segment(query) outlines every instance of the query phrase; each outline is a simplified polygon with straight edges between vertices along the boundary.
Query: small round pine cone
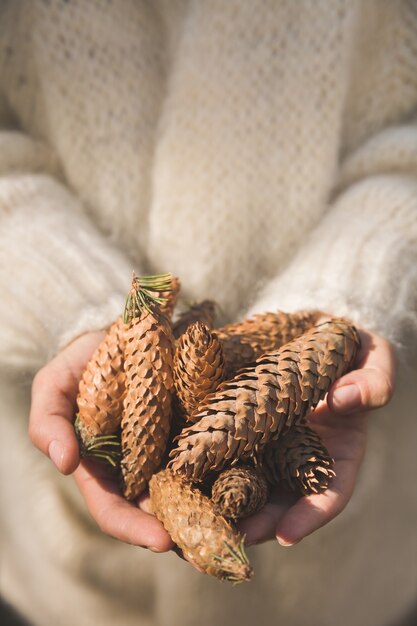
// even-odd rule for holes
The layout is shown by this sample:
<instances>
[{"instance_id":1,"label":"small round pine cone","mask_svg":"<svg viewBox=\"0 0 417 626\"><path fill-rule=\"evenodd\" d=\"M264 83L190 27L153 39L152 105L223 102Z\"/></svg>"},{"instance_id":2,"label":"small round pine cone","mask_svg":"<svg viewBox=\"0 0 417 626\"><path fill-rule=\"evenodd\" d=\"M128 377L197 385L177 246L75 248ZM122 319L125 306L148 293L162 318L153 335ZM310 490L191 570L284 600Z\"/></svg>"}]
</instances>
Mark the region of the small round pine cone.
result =
<instances>
[{"instance_id":1,"label":"small round pine cone","mask_svg":"<svg viewBox=\"0 0 417 626\"><path fill-rule=\"evenodd\" d=\"M224 517L233 521L252 515L264 507L267 501L268 495L268 487L266 479L260 470L247 466L237 466L221 472L213 484L211 497L216 511Z\"/></svg>"},{"instance_id":2,"label":"small round pine cone","mask_svg":"<svg viewBox=\"0 0 417 626\"><path fill-rule=\"evenodd\" d=\"M222 349L219 341L211 332L209 328L200 322L194 322L179 339L174 358L174 383L178 398L188 421L193 422L192 415L208 395L216 390L218 386L225 378L225 366Z\"/></svg>"}]
</instances>

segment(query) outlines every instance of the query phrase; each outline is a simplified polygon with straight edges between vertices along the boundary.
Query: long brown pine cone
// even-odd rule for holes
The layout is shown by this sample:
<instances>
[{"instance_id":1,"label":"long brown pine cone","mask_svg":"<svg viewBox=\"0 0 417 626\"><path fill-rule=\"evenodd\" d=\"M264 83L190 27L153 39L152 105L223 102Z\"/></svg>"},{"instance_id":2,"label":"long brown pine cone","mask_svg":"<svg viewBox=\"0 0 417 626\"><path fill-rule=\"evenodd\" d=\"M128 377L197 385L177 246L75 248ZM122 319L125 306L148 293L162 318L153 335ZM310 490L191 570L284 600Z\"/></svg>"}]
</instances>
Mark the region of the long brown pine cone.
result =
<instances>
[{"instance_id":1,"label":"long brown pine cone","mask_svg":"<svg viewBox=\"0 0 417 626\"><path fill-rule=\"evenodd\" d=\"M253 365L258 358L265 353L276 350L288 342L304 333L316 323L321 314L316 311L304 311L293 313L286 313L279 311L258 314L241 322L230 324L214 331L215 335L220 339L223 348L226 364L227 378L234 376L239 369Z\"/></svg>"},{"instance_id":2,"label":"long brown pine cone","mask_svg":"<svg viewBox=\"0 0 417 626\"><path fill-rule=\"evenodd\" d=\"M81 447L81 454L87 456L95 449L97 459L106 458L106 448L109 452L114 443L112 435L118 432L120 427L125 389L125 375L123 367L124 327L123 319L119 318L110 328L102 341L96 349L86 367L79 385L79 392L77 397L78 413L75 426Z\"/></svg>"},{"instance_id":3,"label":"long brown pine cone","mask_svg":"<svg viewBox=\"0 0 417 626\"><path fill-rule=\"evenodd\" d=\"M318 325L287 344L280 350L265 355L258 359L254 367L245 369L233 379L222 383L216 392L209 395L195 416L196 423L184 429L178 438L178 446L171 451L169 466L195 481L203 481L210 471L218 471L240 460L250 459L255 452L260 452L268 441L279 438L283 430L302 421L306 414L318 404L334 381L346 372L353 364L360 342L356 329L344 319L334 319Z\"/></svg>"},{"instance_id":4,"label":"long brown pine cone","mask_svg":"<svg viewBox=\"0 0 417 626\"><path fill-rule=\"evenodd\" d=\"M198 302L190 306L190 308L180 314L177 320L173 324L173 333L175 338L179 338L193 322L201 322L211 329L213 328L216 315L216 303L211 300L203 300L205 301Z\"/></svg>"},{"instance_id":5,"label":"long brown pine cone","mask_svg":"<svg viewBox=\"0 0 417 626\"><path fill-rule=\"evenodd\" d=\"M233 521L252 515L264 507L267 501L268 495L268 485L266 479L261 470L246 466L239 466L223 470L213 484L211 497L214 505L215 511L227 518Z\"/></svg>"},{"instance_id":6,"label":"long brown pine cone","mask_svg":"<svg viewBox=\"0 0 417 626\"><path fill-rule=\"evenodd\" d=\"M121 470L124 496L130 500L138 496L146 487L153 473L159 468L166 447L170 429L173 382L172 372L173 364L173 338L171 329L165 316L161 315L155 310L145 310L139 306L133 308L130 315L126 316L127 326L125 332L125 358L124 365L126 377L126 393L123 404L121 444L122 448ZM137 283L132 286L132 298L135 298Z\"/></svg>"},{"instance_id":7,"label":"long brown pine cone","mask_svg":"<svg viewBox=\"0 0 417 626\"><path fill-rule=\"evenodd\" d=\"M188 560L205 573L216 577L221 580L226 580L237 583L249 580L252 574L252 569L244 551L243 538L222 516L215 512L212 502L187 480L169 470L162 470L152 477L149 484L150 499L152 510Z\"/></svg>"},{"instance_id":8,"label":"long brown pine cone","mask_svg":"<svg viewBox=\"0 0 417 626\"><path fill-rule=\"evenodd\" d=\"M290 428L279 440L269 442L264 448L258 464L271 485L282 484L288 491L295 491L305 495L322 492L328 488L330 482L335 475L334 462L318 434L305 424L300 424Z\"/></svg>"},{"instance_id":9,"label":"long brown pine cone","mask_svg":"<svg viewBox=\"0 0 417 626\"><path fill-rule=\"evenodd\" d=\"M194 422L193 414L209 393L213 392L225 378L225 365L222 348L218 339L214 336L206 325L200 322L193 322L178 341L174 357L174 383L177 395L188 422Z\"/></svg>"}]
</instances>

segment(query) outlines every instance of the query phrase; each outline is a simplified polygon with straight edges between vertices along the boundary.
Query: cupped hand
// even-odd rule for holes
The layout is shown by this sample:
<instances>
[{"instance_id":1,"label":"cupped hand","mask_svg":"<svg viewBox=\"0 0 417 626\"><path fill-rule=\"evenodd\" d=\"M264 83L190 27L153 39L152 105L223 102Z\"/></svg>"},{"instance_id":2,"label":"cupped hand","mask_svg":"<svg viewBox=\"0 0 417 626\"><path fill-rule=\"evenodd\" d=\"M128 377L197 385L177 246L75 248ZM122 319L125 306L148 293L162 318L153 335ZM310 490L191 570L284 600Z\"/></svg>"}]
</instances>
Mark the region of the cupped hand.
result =
<instances>
[{"instance_id":1,"label":"cupped hand","mask_svg":"<svg viewBox=\"0 0 417 626\"><path fill-rule=\"evenodd\" d=\"M85 334L72 342L36 374L32 387L32 401L29 422L29 434L33 443L52 460L62 474L73 474L91 515L103 532L115 538L134 545L145 547L157 552L167 551L172 548L173 542L159 521L153 516L138 508L136 504L126 501L121 495L116 476L104 466L84 460L80 462L79 449L73 426L79 382L86 366L95 349L104 337L104 331Z\"/></svg>"},{"instance_id":2,"label":"cupped hand","mask_svg":"<svg viewBox=\"0 0 417 626\"><path fill-rule=\"evenodd\" d=\"M334 459L336 476L331 482L330 486L325 492L297 498L277 489L273 493L269 502L259 513L239 523L240 530L246 534L246 541L248 545L259 543L276 538L281 545L288 546L295 544L336 517L348 503L352 495L360 466L363 459L366 445L367 423L367 411L386 405L392 397L395 381L395 355L391 344L382 337L364 330L359 330L361 347L356 358L354 369L333 384L326 398L309 416L310 426L319 433L330 454Z\"/></svg>"},{"instance_id":3,"label":"cupped hand","mask_svg":"<svg viewBox=\"0 0 417 626\"><path fill-rule=\"evenodd\" d=\"M336 475L329 488L323 493L298 498L276 489L262 511L239 524L240 530L245 533L247 544L254 544L277 538L281 545L293 545L330 521L341 512L351 498L366 446L367 411L385 406L392 396L395 382L395 357L391 344L377 335L360 329L361 348L357 356L354 369L334 383L326 398L309 417L310 424L321 436L335 462ZM159 552L171 550L174 544L160 522L150 513L148 497L144 495L139 501L139 507L125 500L120 493L117 478L106 467L84 460L80 462L78 444L73 427L79 381L90 357L105 334L100 332L84 334L63 350L37 374L33 382L29 432L33 443L52 460L62 474L73 474L91 515L103 532L123 541Z\"/></svg>"}]
</instances>

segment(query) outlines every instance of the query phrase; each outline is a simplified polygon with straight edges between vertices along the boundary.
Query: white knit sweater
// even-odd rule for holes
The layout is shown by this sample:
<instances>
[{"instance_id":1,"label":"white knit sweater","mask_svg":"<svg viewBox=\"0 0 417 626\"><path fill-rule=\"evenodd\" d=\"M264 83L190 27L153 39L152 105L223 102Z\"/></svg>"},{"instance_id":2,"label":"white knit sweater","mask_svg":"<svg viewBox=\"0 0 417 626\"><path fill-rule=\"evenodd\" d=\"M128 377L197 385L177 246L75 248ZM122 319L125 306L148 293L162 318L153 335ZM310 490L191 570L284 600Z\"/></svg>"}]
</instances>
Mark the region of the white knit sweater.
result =
<instances>
[{"instance_id":1,"label":"white knit sweater","mask_svg":"<svg viewBox=\"0 0 417 626\"><path fill-rule=\"evenodd\" d=\"M120 312L133 268L138 273L172 272L180 276L186 300L209 297L218 301L228 321L249 312L280 308L287 311L312 307L351 317L404 347L412 361L417 357L417 4L412 0L152 0L3 0L0 4L0 306L0 368L8 374L33 374L52 354L80 333L108 325ZM43 526L52 515L54 532L66 535L78 557L72 571L59 543L45 556L55 565L43 565L45 582L53 580L52 568L62 568L60 576L85 576L84 585L74 582L73 596L58 595L49 605L30 576L18 592L11 573L2 575L4 592L37 624L83 624L175 624L171 614L135 613L132 547L111 545L117 567L90 580L87 542L80 540L82 532L95 538L89 555L104 560L111 541L97 536L84 518L68 522L70 505L84 510L73 491L35 451L25 449L52 499L35 525L47 545L53 541ZM17 446L26 411L11 391L10 412L20 416L18 423L3 425ZM114 604L113 595L120 585L115 576L133 575L125 593L128 610ZM289 592L297 616L297 593ZM196 589L204 590L207 580L199 578ZM373 617L355 624L380 624ZM320 626L334 623L322 615ZM58 619L60 605L69 613ZM75 613L72 598L77 598L79 613ZM287 624L304 625L287 617Z\"/></svg>"}]
</instances>

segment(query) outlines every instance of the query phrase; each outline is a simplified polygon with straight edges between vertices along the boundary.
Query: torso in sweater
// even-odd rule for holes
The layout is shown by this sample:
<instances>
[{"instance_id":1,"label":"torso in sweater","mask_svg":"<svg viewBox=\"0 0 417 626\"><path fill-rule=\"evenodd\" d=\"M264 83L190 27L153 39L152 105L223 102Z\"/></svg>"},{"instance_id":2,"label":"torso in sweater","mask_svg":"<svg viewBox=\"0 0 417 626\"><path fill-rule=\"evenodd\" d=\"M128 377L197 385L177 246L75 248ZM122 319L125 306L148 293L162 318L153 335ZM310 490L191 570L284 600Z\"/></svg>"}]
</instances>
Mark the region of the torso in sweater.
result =
<instances>
[{"instance_id":1,"label":"torso in sweater","mask_svg":"<svg viewBox=\"0 0 417 626\"><path fill-rule=\"evenodd\" d=\"M181 277L187 293L193 297L216 297L231 317L246 303L258 280L280 273L327 210L331 192L337 185L340 162L381 126L402 119L413 105L414 92L402 89L400 100L395 90L402 78L396 74L406 51L395 38L395 31L409 29L408 3L353 2L349 1L248 3L237 0L208 2L162 1L152 2L93 0L87 3L6 2L3 10L7 38L3 85L9 104L25 131L43 140L57 153L65 180L82 200L92 220L135 260L149 271L173 271Z\"/></svg>"},{"instance_id":2,"label":"torso in sweater","mask_svg":"<svg viewBox=\"0 0 417 626\"><path fill-rule=\"evenodd\" d=\"M186 300L212 297L220 303L225 319L237 318L252 304L252 310L315 308L346 316L402 344L417 333L417 314L409 312L417 286L411 270L416 261L417 217L417 126L411 115L417 104L417 15L414 1L355 0L242 2L237 0L203 2L187 0L57 2L6 0L0 6L0 117L6 130L15 127L21 132L0 132L0 211L2 222L0 253L0 289L11 292L9 307L0 307L0 336L7 366L35 370L60 347L80 333L105 326L118 315L131 272L175 272L181 279ZM28 263L21 264L22 248Z\"/></svg>"}]
</instances>

